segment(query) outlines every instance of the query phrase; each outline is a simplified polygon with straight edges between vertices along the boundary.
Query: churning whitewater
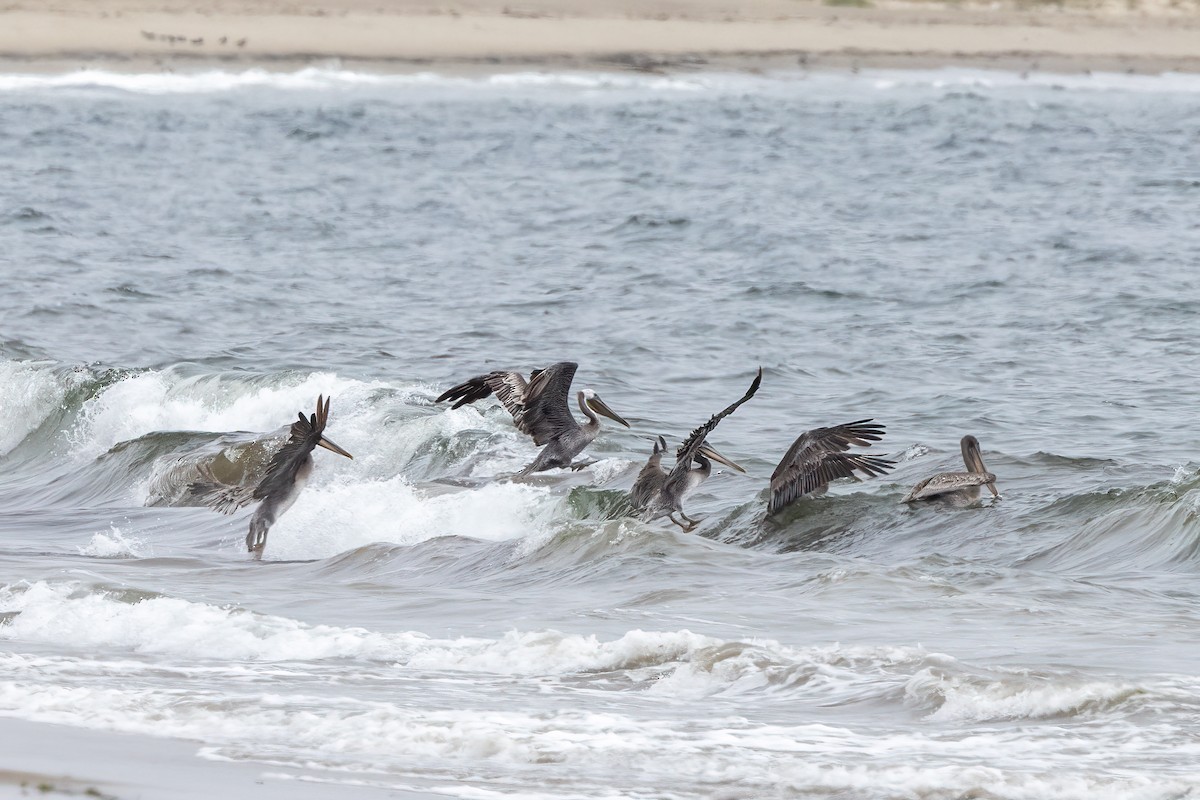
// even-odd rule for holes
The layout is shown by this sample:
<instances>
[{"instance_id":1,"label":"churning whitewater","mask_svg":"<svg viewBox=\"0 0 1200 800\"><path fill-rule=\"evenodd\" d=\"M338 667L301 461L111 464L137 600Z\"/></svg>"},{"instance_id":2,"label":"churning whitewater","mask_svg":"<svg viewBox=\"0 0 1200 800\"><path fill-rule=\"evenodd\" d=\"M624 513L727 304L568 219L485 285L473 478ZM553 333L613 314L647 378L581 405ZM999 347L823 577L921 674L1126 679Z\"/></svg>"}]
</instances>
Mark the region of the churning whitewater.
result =
<instances>
[{"instance_id":1,"label":"churning whitewater","mask_svg":"<svg viewBox=\"0 0 1200 800\"><path fill-rule=\"evenodd\" d=\"M977 72L738 75L379 75L330 70L0 77L0 267L0 717L194 741L199 759L257 764L263 781L326 781L340 797L385 790L470 798L1047 798L1175 800L1200 794L1200 590L1200 437L1185 410L1197 395L1200 239L1200 81L1190 76L1022 76ZM591 389L631 425L603 424L583 468L518 475L538 450L493 399L454 409L436 398L468 375L563 362L579 362L573 390ZM353 460L316 448L310 481L273 526L260 563L245 554L250 507L227 518L211 513L189 488L205 471L234 484L260 474L318 395L333 399L326 432ZM801 431L867 418L887 427L868 453L896 462L893 470L766 514L770 474ZM695 530L638 517L627 496L659 435L673 447L742 394L761 363L762 387L706 438L747 473L719 468L685 500ZM923 479L965 469L959 441L974 435L999 492L962 506L901 502Z\"/></svg>"}]
</instances>

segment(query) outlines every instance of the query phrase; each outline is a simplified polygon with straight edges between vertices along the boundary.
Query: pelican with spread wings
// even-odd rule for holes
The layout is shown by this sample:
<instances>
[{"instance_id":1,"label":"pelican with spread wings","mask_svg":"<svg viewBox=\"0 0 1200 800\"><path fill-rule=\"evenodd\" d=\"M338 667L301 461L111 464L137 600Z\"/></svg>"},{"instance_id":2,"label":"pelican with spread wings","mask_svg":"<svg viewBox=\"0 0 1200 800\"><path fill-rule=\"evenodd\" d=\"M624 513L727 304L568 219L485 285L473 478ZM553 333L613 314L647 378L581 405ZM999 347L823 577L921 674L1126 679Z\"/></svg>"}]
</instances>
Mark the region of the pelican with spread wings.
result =
<instances>
[{"instance_id":1,"label":"pelican with spread wings","mask_svg":"<svg viewBox=\"0 0 1200 800\"><path fill-rule=\"evenodd\" d=\"M981 486L986 486L996 499L1000 496L995 484L996 476L987 470L982 458L979 442L973 435L967 435L962 438L960 444L966 472L950 472L937 474L918 483L902 502L932 501L936 500L946 502L952 505L970 505L979 500Z\"/></svg>"},{"instance_id":2,"label":"pelican with spread wings","mask_svg":"<svg viewBox=\"0 0 1200 800\"><path fill-rule=\"evenodd\" d=\"M634 508L642 513L643 519L654 519L665 515L686 532L693 530L698 523L683 512L682 505L683 497L706 480L711 474L713 460L745 473L742 467L720 454L705 441L707 437L725 417L732 413L756 393L763 379L761 366L750 387L740 399L713 416L704 424L693 431L677 450L675 464L669 473L660 466L662 458L668 447L662 436L657 437L651 454L630 491L630 501ZM675 519L675 514L681 516L683 523Z\"/></svg>"},{"instance_id":3,"label":"pelican with spread wings","mask_svg":"<svg viewBox=\"0 0 1200 800\"><path fill-rule=\"evenodd\" d=\"M291 426L289 439L272 457L264 477L254 486L235 486L221 483L206 466L200 470L204 480L190 485L191 494L222 514L230 514L254 501L261 501L251 518L246 543L249 552L261 558L269 530L275 522L295 501L311 474L313 467L312 452L318 445L351 459L352 455L324 436L331 401L319 395L315 413L306 418L303 412Z\"/></svg>"},{"instance_id":4,"label":"pelican with spread wings","mask_svg":"<svg viewBox=\"0 0 1200 800\"><path fill-rule=\"evenodd\" d=\"M585 389L577 392L577 404L589 421L580 426L569 409L569 392L578 364L574 362L559 362L540 370L534 370L527 382L521 373L510 371L495 371L472 378L451 388L437 398L437 402L452 400L454 409L487 397L493 393L512 416L518 430L531 436L536 444L543 447L535 460L519 473L524 475L556 468L584 466L586 462L574 464L573 460L596 438L600 429L599 413L629 428L629 423L609 408L593 390Z\"/></svg>"},{"instance_id":5,"label":"pelican with spread wings","mask_svg":"<svg viewBox=\"0 0 1200 800\"><path fill-rule=\"evenodd\" d=\"M884 425L874 423L872 419L865 419L836 426L817 428L803 433L796 439L772 474L770 483L771 495L768 507L768 515L775 514L805 495L824 495L830 481L841 478L858 478L856 473L871 477L885 474L894 467L894 462L883 457L848 452L851 446L869 447L873 442L880 441L884 433Z\"/></svg>"}]
</instances>

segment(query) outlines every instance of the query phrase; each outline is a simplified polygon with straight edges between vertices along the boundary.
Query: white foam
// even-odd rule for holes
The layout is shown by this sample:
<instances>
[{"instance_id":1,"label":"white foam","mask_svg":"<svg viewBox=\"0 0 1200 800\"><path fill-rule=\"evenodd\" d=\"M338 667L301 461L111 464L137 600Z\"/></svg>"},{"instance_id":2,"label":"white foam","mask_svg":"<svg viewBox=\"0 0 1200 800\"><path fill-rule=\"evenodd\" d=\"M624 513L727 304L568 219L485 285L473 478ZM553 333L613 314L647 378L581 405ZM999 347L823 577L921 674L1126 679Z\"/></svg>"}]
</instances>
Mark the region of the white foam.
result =
<instances>
[{"instance_id":1,"label":"white foam","mask_svg":"<svg viewBox=\"0 0 1200 800\"><path fill-rule=\"evenodd\" d=\"M631 631L615 641L603 642L596 637L565 634L554 631L510 632L499 639L467 638L440 641L418 632L378 632L360 628L307 624L287 618L251 613L245 610L166 597L144 598L130 604L109 593L85 591L76 585L38 582L0 588L0 613L18 612L0 631L0 640L57 644L76 649L124 648L135 652L217 660L300 661L342 658L389 662L411 669L550 675L635 668L675 663L700 647L716 645L719 641L685 631L671 632Z\"/></svg>"},{"instance_id":2,"label":"white foam","mask_svg":"<svg viewBox=\"0 0 1200 800\"><path fill-rule=\"evenodd\" d=\"M335 780L363 774L403 775L456 776L469 769L473 793L555 782L559 796L695 797L736 785L741 797L790 796L802 793L939 797L984 796L1013 800L1182 797L1200 788L1200 772L1157 773L1155 763L1189 764L1198 746L1175 725L1130 725L1125 718L1088 724L1086 740L1037 721L1049 707L1076 708L1078 701L1046 696L1009 702L1031 684L1023 673L996 671L1000 678L964 678L958 662L913 648L853 647L788 648L775 642L728 642L687 631L630 631L614 639L552 631L510 632L498 638L434 639L423 634L316 625L219 606L159 596L130 603L79 585L36 583L0 588L0 613L13 614L0 631L8 650L24 641L58 645L80 656L0 653L0 715L95 728L205 741L207 757L303 765ZM818 708L861 697L896 703L904 693L868 689L898 687L916 669L909 686L922 704L993 704L988 714L935 713L914 725L898 706L896 725L877 715L843 726L811 721ZM757 706L713 699L698 707L696 695L763 690L772 686L794 687L806 701L758 719ZM329 673L369 673L374 686L392 674L408 678L385 703L337 694L345 682L323 680ZM564 692L593 675L578 704L542 704L530 710L510 703L513 684ZM318 677L319 693L302 695L295 680L274 680L283 670ZM1181 686L1164 709L1195 699L1195 682ZM1012 725L976 727L961 724L976 719L1020 719ZM461 678L447 683L437 673L464 673L473 690L463 692ZM141 663L113 652L123 649L155 656ZM375 665L347 670L344 659L371 660ZM612 692L611 702L589 702L600 690ZM701 711L679 717L679 706ZM95 652L118 656L96 661Z\"/></svg>"},{"instance_id":3,"label":"white foam","mask_svg":"<svg viewBox=\"0 0 1200 800\"><path fill-rule=\"evenodd\" d=\"M876 89L884 91L907 87L927 87L950 90L969 89L983 92L1024 88L1109 92L1114 91L1144 93L1177 93L1192 94L1200 92L1200 77L1194 74L1169 72L1156 75L1141 75L1099 72L1062 74L1050 72L1027 72L957 68L944 68L933 70L864 70L857 76L859 80L868 82Z\"/></svg>"},{"instance_id":4,"label":"white foam","mask_svg":"<svg viewBox=\"0 0 1200 800\"><path fill-rule=\"evenodd\" d=\"M700 75L676 76L634 75L621 73L585 72L521 72L517 73L502 73L488 76L485 80L488 85L499 87L558 87L593 90L638 89L697 92L715 87L735 77L716 73L712 77Z\"/></svg>"},{"instance_id":5,"label":"white foam","mask_svg":"<svg viewBox=\"0 0 1200 800\"><path fill-rule=\"evenodd\" d=\"M295 503L272 528L264 556L269 559L308 559L323 558L379 541L407 546L438 537L456 535L488 541L502 541L529 537L540 542L552 535L554 514L559 502L547 488L499 482L468 490L457 489L436 495L414 488L402 477L363 481L344 476L344 480L307 487Z\"/></svg>"},{"instance_id":6,"label":"white foam","mask_svg":"<svg viewBox=\"0 0 1200 800\"><path fill-rule=\"evenodd\" d=\"M145 94L212 93L264 87L289 90L308 90L381 84L388 80L386 76L338 69L313 67L293 72L275 72L259 69L236 71L214 70L190 73L163 72L159 73L128 73L89 69L60 74L14 74L0 75L0 91L26 91L52 89L112 89ZM418 84L428 82L430 74L396 76L401 82Z\"/></svg>"},{"instance_id":7,"label":"white foam","mask_svg":"<svg viewBox=\"0 0 1200 800\"><path fill-rule=\"evenodd\" d=\"M657 693L685 698L697 698L716 695L801 689L807 697L833 697L849 692L860 693L866 687L874 687L877 694L886 694L889 687L901 683L916 666L931 663L954 663L948 656L928 653L920 648L846 646L838 644L800 649L789 648L771 640L750 642L724 642L708 646L691 654L687 661L657 682L652 690Z\"/></svg>"},{"instance_id":8,"label":"white foam","mask_svg":"<svg viewBox=\"0 0 1200 800\"><path fill-rule=\"evenodd\" d=\"M140 558L150 556L151 548L141 539L134 537L127 537L113 524L108 532L96 532L87 545L79 547L79 554L97 558Z\"/></svg>"},{"instance_id":9,"label":"white foam","mask_svg":"<svg viewBox=\"0 0 1200 800\"><path fill-rule=\"evenodd\" d=\"M363 629L310 626L286 618L257 615L238 609L157 596L128 604L109 594L83 591L70 584L53 585L39 582L0 590L0 611L19 612L6 626L0 627L0 639L60 644L75 648L124 648L141 653L157 653L206 659L275 660L310 660L330 657L404 659L422 636L414 634L376 634Z\"/></svg>"},{"instance_id":10,"label":"white foam","mask_svg":"<svg viewBox=\"0 0 1200 800\"><path fill-rule=\"evenodd\" d=\"M988 680L976 676L949 675L938 669L924 669L908 680L905 690L909 697L923 704L932 703L937 707L929 716L930 720L949 721L988 721L1022 719L1037 719L1068 715L1074 716L1090 710L1101 710L1134 696L1139 690L1136 685L1124 681L1086 679L1068 676L1037 678L1021 672Z\"/></svg>"},{"instance_id":11,"label":"white foam","mask_svg":"<svg viewBox=\"0 0 1200 800\"><path fill-rule=\"evenodd\" d=\"M472 77L443 75L431 72L409 73L378 73L350 70L334 65L305 68L291 72L250 69L237 71L213 70L195 72L129 73L90 69L52 75L0 74L0 93L54 90L115 90L143 94L205 94L264 89L288 91L342 91L360 89L391 91L426 88L521 92L555 90L586 92L648 91L698 94L734 91L807 91L807 87L858 85L881 92L909 86L951 90L966 89L984 92L1017 88L1195 94L1200 91L1200 78L1190 74L1133 75L1117 73L1066 74L949 68L934 70L865 70L856 74L844 71L809 72L792 69L759 75L713 72L700 74L660 75L597 71L505 72Z\"/></svg>"},{"instance_id":12,"label":"white foam","mask_svg":"<svg viewBox=\"0 0 1200 800\"><path fill-rule=\"evenodd\" d=\"M113 90L144 94L201 94L265 88L290 91L341 90L369 87L396 89L434 87L526 89L553 88L604 90L639 88L676 91L697 91L706 88L705 79L696 77L674 77L598 72L532 72L500 73L475 77L449 76L429 72L409 73L376 73L348 70L333 66L305 68L294 72L270 71L256 68L239 71L212 70L196 72L128 73L89 69L54 75L0 74L0 92L76 89Z\"/></svg>"},{"instance_id":13,"label":"white foam","mask_svg":"<svg viewBox=\"0 0 1200 800\"><path fill-rule=\"evenodd\" d=\"M95 457L119 443L161 431L202 431L219 432L242 431L268 432L290 424L299 412L311 413L318 394L334 397L329 431L336 430L338 421L370 392L385 385L342 378L332 373L311 373L277 385L263 386L218 375L199 378L183 378L171 372L149 371L129 376L108 387L84 403L79 420L68 436L83 457Z\"/></svg>"},{"instance_id":14,"label":"white foam","mask_svg":"<svg viewBox=\"0 0 1200 800\"><path fill-rule=\"evenodd\" d=\"M1002 800L1108 800L1159 800L1187 796L1200 787L1200 774L1161 775L1139 767L1139 753L1171 751L1176 759L1187 755L1181 747L1154 739L1154 732L1090 731L1085 754L1073 738L1054 737L1035 729L946 737L892 731L874 724L866 730L818 724L755 724L743 718L711 713L682 725L673 718L559 709L537 713L486 708L423 708L411 702L367 702L341 697L222 692L220 696L190 688L165 691L106 687L74 687L0 680L0 715L100 729L206 741L204 757L301 765L333 780L359 781L355 773L437 776L464 781L475 797L497 789L554 784L559 796L680 798L698 796L769 797L803 794L904 797L988 796Z\"/></svg>"}]
</instances>

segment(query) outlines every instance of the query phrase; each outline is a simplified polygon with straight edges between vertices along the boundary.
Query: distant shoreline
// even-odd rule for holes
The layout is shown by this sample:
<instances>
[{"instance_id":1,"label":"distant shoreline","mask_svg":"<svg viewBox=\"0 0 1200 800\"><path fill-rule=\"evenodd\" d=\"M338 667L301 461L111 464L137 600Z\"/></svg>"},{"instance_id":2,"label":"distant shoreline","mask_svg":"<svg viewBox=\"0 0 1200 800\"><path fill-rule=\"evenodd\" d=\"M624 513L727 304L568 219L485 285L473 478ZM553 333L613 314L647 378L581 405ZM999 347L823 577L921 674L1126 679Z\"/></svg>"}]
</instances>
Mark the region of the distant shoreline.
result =
<instances>
[{"instance_id":1,"label":"distant shoreline","mask_svg":"<svg viewBox=\"0 0 1200 800\"><path fill-rule=\"evenodd\" d=\"M482 71L517 68L556 69L629 69L645 71L750 70L804 67L816 69L963 67L1045 72L1200 72L1200 10L1123 13L1016 7L981 9L892 3L887 7L844 7L796 1L752 0L731 17L713 0L647 0L635 15L618 0L559 0L517 9L498 0L485 0L435 13L411 0L399 0L384 14L347 0L304 6L266 0L245 0L208 7L200 3L141 0L65 0L53 10L39 10L33 2L17 3L0 12L0 71L41 72L97 67L128 71L265 68L285 69L337 59L359 68L387 71Z\"/></svg>"}]
</instances>

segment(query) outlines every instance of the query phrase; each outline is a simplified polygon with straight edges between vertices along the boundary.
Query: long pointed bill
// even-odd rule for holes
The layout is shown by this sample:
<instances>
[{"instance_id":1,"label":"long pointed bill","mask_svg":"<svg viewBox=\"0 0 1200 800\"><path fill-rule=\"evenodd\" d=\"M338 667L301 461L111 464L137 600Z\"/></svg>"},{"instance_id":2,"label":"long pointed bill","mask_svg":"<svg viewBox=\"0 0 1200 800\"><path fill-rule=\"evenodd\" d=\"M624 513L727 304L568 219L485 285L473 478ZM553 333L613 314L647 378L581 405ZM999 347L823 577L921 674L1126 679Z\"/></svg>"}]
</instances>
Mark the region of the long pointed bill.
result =
<instances>
[{"instance_id":1,"label":"long pointed bill","mask_svg":"<svg viewBox=\"0 0 1200 800\"><path fill-rule=\"evenodd\" d=\"M977 442L972 441L966 448L964 455L964 460L970 472L979 473L985 473L988 471L983 461L981 451Z\"/></svg>"},{"instance_id":2,"label":"long pointed bill","mask_svg":"<svg viewBox=\"0 0 1200 800\"><path fill-rule=\"evenodd\" d=\"M322 437L317 444L322 447L345 457L353 459L353 456L348 452L330 440L324 437Z\"/></svg>"},{"instance_id":3,"label":"long pointed bill","mask_svg":"<svg viewBox=\"0 0 1200 800\"><path fill-rule=\"evenodd\" d=\"M706 444L699 448L700 453L712 460L722 464L743 473L747 472L744 468L721 454L710 446Z\"/></svg>"},{"instance_id":4,"label":"long pointed bill","mask_svg":"<svg viewBox=\"0 0 1200 800\"><path fill-rule=\"evenodd\" d=\"M995 498L1001 497L998 491L994 482L985 484Z\"/></svg>"},{"instance_id":5,"label":"long pointed bill","mask_svg":"<svg viewBox=\"0 0 1200 800\"><path fill-rule=\"evenodd\" d=\"M596 412L605 416L613 420L626 427L631 427L629 423L613 411L597 396L593 396L586 401L589 406Z\"/></svg>"}]
</instances>

